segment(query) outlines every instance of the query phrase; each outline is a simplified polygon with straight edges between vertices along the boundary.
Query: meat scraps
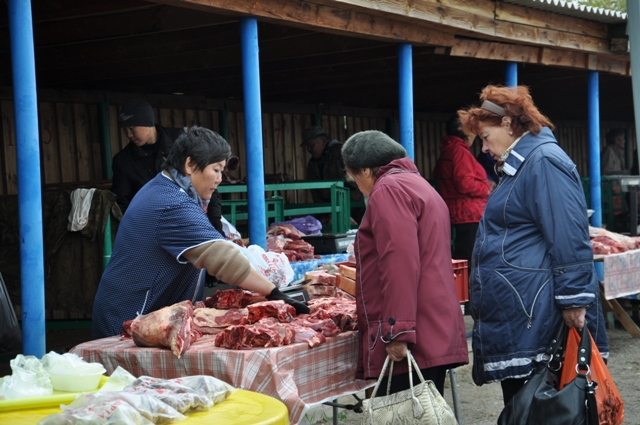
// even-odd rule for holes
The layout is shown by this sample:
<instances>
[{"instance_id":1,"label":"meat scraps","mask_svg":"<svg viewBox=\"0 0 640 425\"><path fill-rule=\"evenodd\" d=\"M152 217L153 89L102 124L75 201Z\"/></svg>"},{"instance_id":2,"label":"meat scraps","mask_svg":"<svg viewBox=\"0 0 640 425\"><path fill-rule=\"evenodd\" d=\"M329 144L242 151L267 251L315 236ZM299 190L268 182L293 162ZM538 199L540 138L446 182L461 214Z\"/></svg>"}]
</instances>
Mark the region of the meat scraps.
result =
<instances>
[{"instance_id":1,"label":"meat scraps","mask_svg":"<svg viewBox=\"0 0 640 425\"><path fill-rule=\"evenodd\" d=\"M291 322L296 314L295 308L281 300L275 301L266 301L253 304L247 307L248 313L248 319L249 323L254 323L266 317L272 317L276 318L281 322Z\"/></svg>"},{"instance_id":2,"label":"meat scraps","mask_svg":"<svg viewBox=\"0 0 640 425\"><path fill-rule=\"evenodd\" d=\"M355 301L338 298L334 299L325 299L321 302L310 301L312 313L295 316L290 323L280 323L277 313L270 317L262 317L256 322L252 324L232 326L225 329L216 336L215 346L231 349L248 349L256 347L274 347L296 342L306 342L310 347L314 347L325 342L327 337L335 336L342 331L357 329ZM255 318L262 316L266 309L258 303L248 307L248 311L255 308L256 312Z\"/></svg>"},{"instance_id":3,"label":"meat scraps","mask_svg":"<svg viewBox=\"0 0 640 425\"><path fill-rule=\"evenodd\" d=\"M193 310L192 304L189 299L147 314L139 316L130 323L130 327L126 321L122 328L129 327L131 337L136 345L142 347L166 347L170 348L176 357L180 358L181 354L187 351L192 343L197 339L200 334L199 332L192 330Z\"/></svg>"},{"instance_id":4,"label":"meat scraps","mask_svg":"<svg viewBox=\"0 0 640 425\"><path fill-rule=\"evenodd\" d=\"M212 296L205 299L204 303L206 307L220 309L243 308L252 303L263 301L265 300L264 296L254 292L241 289L229 289L225 290L217 290Z\"/></svg>"}]
</instances>

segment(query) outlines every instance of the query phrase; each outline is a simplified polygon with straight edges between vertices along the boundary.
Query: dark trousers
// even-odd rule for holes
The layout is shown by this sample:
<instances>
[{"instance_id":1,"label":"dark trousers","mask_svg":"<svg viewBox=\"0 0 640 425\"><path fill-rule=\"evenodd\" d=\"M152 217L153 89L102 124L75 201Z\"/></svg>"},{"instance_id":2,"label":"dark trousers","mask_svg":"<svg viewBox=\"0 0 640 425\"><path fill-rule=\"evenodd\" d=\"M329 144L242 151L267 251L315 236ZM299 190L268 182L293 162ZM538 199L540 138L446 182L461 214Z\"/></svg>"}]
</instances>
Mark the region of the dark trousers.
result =
<instances>
[{"instance_id":1,"label":"dark trousers","mask_svg":"<svg viewBox=\"0 0 640 425\"><path fill-rule=\"evenodd\" d=\"M504 404L506 405L513 397L524 385L528 378L520 378L516 379L506 379L500 382L501 384L503 395Z\"/></svg>"},{"instance_id":2,"label":"dark trousers","mask_svg":"<svg viewBox=\"0 0 640 425\"><path fill-rule=\"evenodd\" d=\"M447 366L437 366L437 367L421 369L422 374L425 380L432 380L438 390L442 396L444 392L444 383L446 375ZM393 376L391 382L391 387L390 394L396 393L410 388L409 377L409 372ZM377 392L376 397L387 395L387 390L388 376L385 376L382 380ZM420 383L420 379L415 371L413 373L413 382L414 386Z\"/></svg>"},{"instance_id":3,"label":"dark trousers","mask_svg":"<svg viewBox=\"0 0 640 425\"><path fill-rule=\"evenodd\" d=\"M455 242L453 255L453 259L463 260L467 260L470 266L477 230L478 230L479 223L466 223L464 224L458 224L454 225L456 233L455 238Z\"/></svg>"}]
</instances>

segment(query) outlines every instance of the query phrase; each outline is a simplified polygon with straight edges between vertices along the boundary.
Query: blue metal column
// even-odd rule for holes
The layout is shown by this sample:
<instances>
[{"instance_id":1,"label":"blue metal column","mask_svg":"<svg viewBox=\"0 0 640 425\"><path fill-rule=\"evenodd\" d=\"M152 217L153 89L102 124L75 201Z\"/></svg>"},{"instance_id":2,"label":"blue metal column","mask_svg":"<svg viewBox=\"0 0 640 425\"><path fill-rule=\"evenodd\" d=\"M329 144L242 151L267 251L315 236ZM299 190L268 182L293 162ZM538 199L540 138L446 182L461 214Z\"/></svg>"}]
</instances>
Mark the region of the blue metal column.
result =
<instances>
[{"instance_id":1,"label":"blue metal column","mask_svg":"<svg viewBox=\"0 0 640 425\"><path fill-rule=\"evenodd\" d=\"M399 84L399 139L401 145L406 149L408 157L414 160L414 126L413 103L412 45L404 43L398 45Z\"/></svg>"},{"instance_id":2,"label":"blue metal column","mask_svg":"<svg viewBox=\"0 0 640 425\"><path fill-rule=\"evenodd\" d=\"M633 98L636 138L637 142L640 146L640 74L637 70L640 70L640 1L627 1L627 9L628 29L630 44L630 52L631 66L632 70L636 70L632 77L632 92ZM640 147L637 152L639 162L640 160Z\"/></svg>"},{"instance_id":3,"label":"blue metal column","mask_svg":"<svg viewBox=\"0 0 640 425\"><path fill-rule=\"evenodd\" d=\"M240 19L244 97L247 169L247 176L249 215L249 236L251 244L259 245L266 250L266 229L263 152L261 113L258 36L257 27L257 19L252 17L245 17Z\"/></svg>"},{"instance_id":4,"label":"blue metal column","mask_svg":"<svg viewBox=\"0 0 640 425\"><path fill-rule=\"evenodd\" d=\"M40 159L33 32L30 0L9 0L8 5L14 93L14 102L16 129L16 149L17 157L20 248L23 354L41 357L45 354L44 277L44 267Z\"/></svg>"},{"instance_id":5,"label":"blue metal column","mask_svg":"<svg viewBox=\"0 0 640 425\"><path fill-rule=\"evenodd\" d=\"M601 179L600 168L600 131L599 98L599 75L597 71L588 71L588 126L589 148L589 159L590 207L594 212L590 219L592 227L602 227L602 221ZM594 265L598 278L602 281L604 281L603 263L597 261Z\"/></svg>"},{"instance_id":6,"label":"blue metal column","mask_svg":"<svg viewBox=\"0 0 640 425\"><path fill-rule=\"evenodd\" d=\"M508 87L514 87L518 85L518 72L517 74L518 69L517 62L505 62L505 85Z\"/></svg>"}]
</instances>

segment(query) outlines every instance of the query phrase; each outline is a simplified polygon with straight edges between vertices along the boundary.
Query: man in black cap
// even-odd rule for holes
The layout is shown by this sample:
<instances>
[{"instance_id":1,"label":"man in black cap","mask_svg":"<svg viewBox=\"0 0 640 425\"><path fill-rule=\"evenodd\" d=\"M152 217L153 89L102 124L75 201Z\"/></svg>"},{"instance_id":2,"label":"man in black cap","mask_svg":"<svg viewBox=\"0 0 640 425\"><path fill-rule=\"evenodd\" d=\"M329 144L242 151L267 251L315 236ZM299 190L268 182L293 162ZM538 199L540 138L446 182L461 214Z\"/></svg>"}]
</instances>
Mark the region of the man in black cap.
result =
<instances>
[{"instance_id":1,"label":"man in black cap","mask_svg":"<svg viewBox=\"0 0 640 425\"><path fill-rule=\"evenodd\" d=\"M143 99L131 99L123 105L118 116L118 123L130 142L127 146L114 156L112 165L113 177L111 191L117 195L117 201L123 213L137 192L149 181L161 171L164 160L171 149L175 140L185 132L185 128L165 128L155 123L155 116L151 105ZM221 219L222 213L217 190L212 196L208 209L207 214L212 225L223 235Z\"/></svg>"},{"instance_id":2,"label":"man in black cap","mask_svg":"<svg viewBox=\"0 0 640 425\"><path fill-rule=\"evenodd\" d=\"M312 157L310 159L307 166L307 179L312 181L317 180L325 181L338 180L345 180L345 171L341 152L342 144L337 140L332 140L321 126L312 126L304 130L302 137L303 141L301 146L306 147ZM330 189L316 189L310 190L314 203L331 203L331 194ZM362 202L363 198L361 192L352 184L347 183L344 185L350 189L351 202ZM361 208L352 208L352 218L359 223L365 210Z\"/></svg>"}]
</instances>

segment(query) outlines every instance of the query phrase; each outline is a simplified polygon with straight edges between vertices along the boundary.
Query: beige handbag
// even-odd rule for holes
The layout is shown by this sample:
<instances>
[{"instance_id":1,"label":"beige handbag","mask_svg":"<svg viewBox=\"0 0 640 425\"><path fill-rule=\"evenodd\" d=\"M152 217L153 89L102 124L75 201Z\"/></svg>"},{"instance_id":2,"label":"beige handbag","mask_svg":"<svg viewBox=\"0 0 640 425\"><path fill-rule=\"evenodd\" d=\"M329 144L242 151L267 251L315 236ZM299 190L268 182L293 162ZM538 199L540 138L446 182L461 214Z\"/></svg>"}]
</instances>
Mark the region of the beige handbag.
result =
<instances>
[{"instance_id":1,"label":"beige handbag","mask_svg":"<svg viewBox=\"0 0 640 425\"><path fill-rule=\"evenodd\" d=\"M425 381L419 368L409 350L407 350L407 360L409 364L409 375L410 389L389 395L393 369L393 360L390 369L386 396L375 397L382 379L384 378L387 367L391 358L387 356L379 378L373 391L371 398L363 401L363 425L395 425L399 424L408 425L414 424L427 425L457 425L457 421L453 412L436 388L433 381ZM421 382L414 387L413 383L412 366L415 367Z\"/></svg>"}]
</instances>

